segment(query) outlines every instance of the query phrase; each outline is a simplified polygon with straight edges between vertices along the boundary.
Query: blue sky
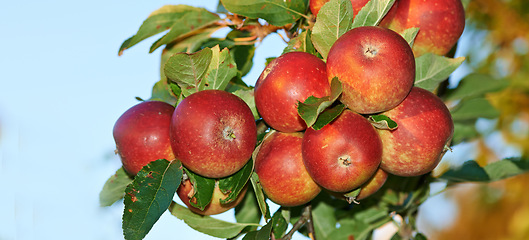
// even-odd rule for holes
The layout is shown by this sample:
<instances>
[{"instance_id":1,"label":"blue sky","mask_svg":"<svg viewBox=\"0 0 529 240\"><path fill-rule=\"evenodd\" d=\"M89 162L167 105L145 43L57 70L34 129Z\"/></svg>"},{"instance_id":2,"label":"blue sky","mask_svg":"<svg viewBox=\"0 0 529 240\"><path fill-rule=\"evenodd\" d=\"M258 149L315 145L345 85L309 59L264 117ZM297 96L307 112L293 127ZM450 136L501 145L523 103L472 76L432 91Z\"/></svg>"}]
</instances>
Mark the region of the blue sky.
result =
<instances>
[{"instance_id":1,"label":"blue sky","mask_svg":"<svg viewBox=\"0 0 529 240\"><path fill-rule=\"evenodd\" d=\"M163 5L184 3L204 7L214 11L218 1L117 1L8 1L0 9L0 27L2 31L0 39L0 181L2 185L0 204L0 239L122 239L121 226L122 203L108 208L99 208L98 195L106 179L121 166L120 159L113 154L114 146L111 129L118 117L127 109L137 103L136 97L149 98L152 85L158 80L160 50L148 55L149 46L157 37L149 39L126 51L122 57L117 56L118 48L124 40L133 35L149 14ZM211 239L185 226L183 222L166 213L145 239L159 239L168 234L191 239ZM252 85L264 66L264 58L279 55L283 47L272 48L282 43L273 37L264 41L257 52L255 67L246 80ZM220 217L228 219L232 217L232 211Z\"/></svg>"}]
</instances>

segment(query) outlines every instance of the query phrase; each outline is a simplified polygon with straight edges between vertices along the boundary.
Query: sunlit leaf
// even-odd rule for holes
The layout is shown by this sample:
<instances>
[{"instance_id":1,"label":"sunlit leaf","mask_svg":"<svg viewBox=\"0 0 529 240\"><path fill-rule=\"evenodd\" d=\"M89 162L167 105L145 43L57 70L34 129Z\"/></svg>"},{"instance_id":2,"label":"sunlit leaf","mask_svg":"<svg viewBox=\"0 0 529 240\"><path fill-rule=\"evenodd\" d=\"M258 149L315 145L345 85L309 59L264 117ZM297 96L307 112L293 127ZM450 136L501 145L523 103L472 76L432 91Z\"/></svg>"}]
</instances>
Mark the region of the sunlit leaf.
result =
<instances>
[{"instance_id":1,"label":"sunlit leaf","mask_svg":"<svg viewBox=\"0 0 529 240\"><path fill-rule=\"evenodd\" d=\"M419 28L409 28L400 33L403 38L407 41L411 48L413 46L414 42L415 39L419 31Z\"/></svg>"},{"instance_id":2,"label":"sunlit leaf","mask_svg":"<svg viewBox=\"0 0 529 240\"><path fill-rule=\"evenodd\" d=\"M186 37L192 35L200 33L203 29L209 26L214 23L220 19L218 15L210 12L203 8L195 8L189 10L182 16L175 21L171 27L170 31L162 37L153 43L150 49L151 53L161 46L172 42L180 38Z\"/></svg>"},{"instance_id":3,"label":"sunlit leaf","mask_svg":"<svg viewBox=\"0 0 529 240\"><path fill-rule=\"evenodd\" d=\"M243 100L244 100L247 105L248 105L252 112L254 117L256 120L260 118L259 114L256 107L254 95L254 89L245 90L241 89L236 91L232 93Z\"/></svg>"},{"instance_id":4,"label":"sunlit leaf","mask_svg":"<svg viewBox=\"0 0 529 240\"><path fill-rule=\"evenodd\" d=\"M195 213L190 210L189 209L174 202L173 201L169 207L169 211L173 215L179 219L183 220L186 224L197 231L214 237L223 238L229 238L237 236L243 229L249 226L260 226L259 224L251 223L233 223L221 220L208 216L203 216Z\"/></svg>"},{"instance_id":5,"label":"sunlit leaf","mask_svg":"<svg viewBox=\"0 0 529 240\"><path fill-rule=\"evenodd\" d=\"M330 49L336 40L351 28L353 16L353 11L351 3L349 0L331 0L324 5L323 5L318 13L317 19L312 31L311 39L314 46L325 60Z\"/></svg>"},{"instance_id":6,"label":"sunlit leaf","mask_svg":"<svg viewBox=\"0 0 529 240\"><path fill-rule=\"evenodd\" d=\"M180 21L187 14L191 12L202 11L207 11L207 10L186 5L166 5L151 13L149 17L144 21L135 35L125 41L121 46L119 50L120 56L123 52L123 51L135 45L145 39L152 36L167 30L171 28L176 22Z\"/></svg>"},{"instance_id":7,"label":"sunlit leaf","mask_svg":"<svg viewBox=\"0 0 529 240\"><path fill-rule=\"evenodd\" d=\"M232 58L227 48L224 48L221 52L218 45L212 48L211 47L212 54L211 61L209 67L205 76L204 77L205 82L204 87L198 90L211 89L225 90L226 87L231 79L237 75L237 68L235 62Z\"/></svg>"},{"instance_id":8,"label":"sunlit leaf","mask_svg":"<svg viewBox=\"0 0 529 240\"><path fill-rule=\"evenodd\" d=\"M308 1L304 0L291 0L287 1L279 0L221 0L222 3L227 10L233 13L250 18L261 18L273 25L278 26L283 26L290 23L293 23L300 18L305 16L304 14L307 8Z\"/></svg>"},{"instance_id":9,"label":"sunlit leaf","mask_svg":"<svg viewBox=\"0 0 529 240\"><path fill-rule=\"evenodd\" d=\"M370 0L358 13L355 17L352 26L352 28L363 26L374 26L378 25L383 18L389 11L394 4L395 0Z\"/></svg>"},{"instance_id":10,"label":"sunlit leaf","mask_svg":"<svg viewBox=\"0 0 529 240\"><path fill-rule=\"evenodd\" d=\"M287 47L283 50L282 54L289 52L293 52L297 51L306 52L317 56L317 52L311 40L312 32L311 30L307 30L302 32L297 36L293 38L288 42Z\"/></svg>"},{"instance_id":11,"label":"sunlit leaf","mask_svg":"<svg viewBox=\"0 0 529 240\"><path fill-rule=\"evenodd\" d=\"M303 119L308 127L312 127L316 122L322 112L331 106L338 98L342 92L342 87L340 82L336 76L331 83L331 95L319 98L312 96L308 97L304 102L298 102L298 112L299 116ZM328 112L328 116L324 119L326 123L322 124L319 124L318 128L322 127L333 119L342 112L338 108L334 111ZM326 121L330 119L331 117L330 121Z\"/></svg>"},{"instance_id":12,"label":"sunlit leaf","mask_svg":"<svg viewBox=\"0 0 529 240\"><path fill-rule=\"evenodd\" d=\"M465 59L464 57L452 58L436 55L431 53L427 53L415 59L416 67L415 86L431 91L435 90L439 84L441 82L447 79L450 75L453 72L462 64Z\"/></svg>"},{"instance_id":13,"label":"sunlit leaf","mask_svg":"<svg viewBox=\"0 0 529 240\"><path fill-rule=\"evenodd\" d=\"M109 206L116 202L124 197L126 187L133 181L132 177L131 179L122 167L116 171L116 173L109 178L104 185L101 191L99 196L100 206L104 207L105 206Z\"/></svg>"},{"instance_id":14,"label":"sunlit leaf","mask_svg":"<svg viewBox=\"0 0 529 240\"><path fill-rule=\"evenodd\" d=\"M204 87L205 83L203 78L207 71L211 62L213 51L209 48L207 48L195 53L179 53L175 54L168 59L164 67L164 71L167 78L179 85L185 97L193 93Z\"/></svg>"}]
</instances>

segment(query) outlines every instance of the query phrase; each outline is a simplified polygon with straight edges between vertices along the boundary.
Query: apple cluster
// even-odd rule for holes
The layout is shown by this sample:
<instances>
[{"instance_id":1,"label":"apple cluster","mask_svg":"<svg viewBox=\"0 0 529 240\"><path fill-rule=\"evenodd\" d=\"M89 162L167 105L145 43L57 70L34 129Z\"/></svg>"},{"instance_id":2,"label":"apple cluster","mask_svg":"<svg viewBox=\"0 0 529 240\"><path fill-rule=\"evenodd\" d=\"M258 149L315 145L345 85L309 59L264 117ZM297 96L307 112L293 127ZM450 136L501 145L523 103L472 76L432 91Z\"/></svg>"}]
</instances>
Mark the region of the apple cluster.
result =
<instances>
[{"instance_id":1,"label":"apple cluster","mask_svg":"<svg viewBox=\"0 0 529 240\"><path fill-rule=\"evenodd\" d=\"M415 76L415 58L427 52L444 55L455 45L464 27L464 12L460 0L429 1L407 0L397 0L379 26L362 26L350 30L337 39L330 49L325 62L317 56L303 52L288 52L270 62L261 74L255 85L255 103L260 116L273 130L265 138L257 151L255 169L264 191L273 202L283 206L298 206L311 201L322 189L335 196L346 197L350 200L362 200L380 189L390 174L407 177L423 175L433 170L449 147L454 129L450 112L441 99L431 92L414 86ZM298 105L311 96L320 98L331 95L331 82L335 77L341 82L342 92L338 100L347 107L339 116L319 130L308 127L298 112ZM368 119L375 115L382 115L397 123L397 129L377 129ZM412 47L398 32L412 27L421 28ZM315 15L326 1L310 0L310 7ZM366 4L367 0L351 0L354 9L359 9Z\"/></svg>"},{"instance_id":2,"label":"apple cluster","mask_svg":"<svg viewBox=\"0 0 529 240\"><path fill-rule=\"evenodd\" d=\"M204 90L192 94L181 101L176 108L167 103L158 101L144 101L127 110L116 122L113 131L118 153L122 161L124 170L132 176L136 175L142 168L150 162L159 159L173 160L178 159L190 171L204 177L217 179L229 176L240 170L250 159L257 141L255 120L249 106L241 99L231 93L221 90ZM193 197L196 190L189 179L185 179L176 192L182 201L194 212L205 215L211 215L220 213L235 207L243 198L246 191L246 186L234 202L224 204L220 204L220 199L225 199L227 194L222 193L216 183L211 202L205 209L201 210L192 206L189 202L197 200Z\"/></svg>"},{"instance_id":3,"label":"apple cluster","mask_svg":"<svg viewBox=\"0 0 529 240\"><path fill-rule=\"evenodd\" d=\"M441 99L431 92L414 86L416 68L414 58L428 52L444 55L455 45L464 27L464 13L460 0L397 0L379 26L364 26L351 29L336 40L324 60L307 52L288 52L271 61L259 76L254 88L255 108L270 130L258 146L256 121L250 107L240 97L223 90L202 90L185 97L176 107L161 101L144 101L128 109L116 122L113 131L118 153L125 171L133 177L146 165L156 159L179 160L187 170L205 178L220 179L237 173L254 156L254 169L264 192L270 200L282 206L299 206L311 201L323 190L333 195L361 200L381 189L389 174L408 177L423 175L434 169L449 146L454 130L451 114ZM298 106L310 97L321 98L332 96L331 85L335 78L341 83L341 93L335 104L343 104L346 108L328 124L317 130L308 125L298 112ZM196 202L194 195L197 191L190 180L185 177L176 193L191 211L204 215L218 214L236 206L244 197L247 187L243 189L235 201L224 205L219 201L228 197L219 189L217 180L210 204L203 210L193 207L190 202ZM398 127L389 129L375 127L369 119L382 115L397 123ZM421 28L413 47L398 33L412 27ZM310 8L315 16L326 1L310 0ZM351 0L354 9L361 9L369 0Z\"/></svg>"}]
</instances>

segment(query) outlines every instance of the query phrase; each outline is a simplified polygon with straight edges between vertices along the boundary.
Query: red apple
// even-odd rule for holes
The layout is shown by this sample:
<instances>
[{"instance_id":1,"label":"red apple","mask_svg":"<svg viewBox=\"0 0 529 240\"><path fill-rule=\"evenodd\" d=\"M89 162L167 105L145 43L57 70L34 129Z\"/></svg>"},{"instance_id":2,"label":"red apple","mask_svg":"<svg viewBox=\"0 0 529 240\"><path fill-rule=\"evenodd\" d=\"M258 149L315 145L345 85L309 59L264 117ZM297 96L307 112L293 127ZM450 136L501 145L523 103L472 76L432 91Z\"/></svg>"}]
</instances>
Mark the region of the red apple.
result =
<instances>
[{"instance_id":1,"label":"red apple","mask_svg":"<svg viewBox=\"0 0 529 240\"><path fill-rule=\"evenodd\" d=\"M256 156L255 171L259 177L259 181L264 191L270 200L279 205L289 207L298 206L306 203L312 200L320 193L321 189L310 176L307 171L303 162L301 148L303 137L303 133L290 133L274 132L265 138Z\"/></svg>"},{"instance_id":2,"label":"red apple","mask_svg":"<svg viewBox=\"0 0 529 240\"><path fill-rule=\"evenodd\" d=\"M311 128L307 129L303 138L302 149L303 159L308 172L315 182L325 189L336 192L348 192L359 187L369 180L373 174L377 171L381 160L382 152L382 143L375 129L364 117L349 110L345 110L341 115L332 122L319 130L315 130Z\"/></svg>"},{"instance_id":3,"label":"red apple","mask_svg":"<svg viewBox=\"0 0 529 240\"><path fill-rule=\"evenodd\" d=\"M391 131L387 130L377 130L383 143L383 150L381 168L389 173L400 176L418 176L432 171L438 164L445 151L445 147L449 145L454 131L454 127L450 112L440 98L428 91L417 87L414 87L406 99L400 105L395 108L383 113L395 121L398 125L397 129Z\"/></svg>"},{"instance_id":4,"label":"red apple","mask_svg":"<svg viewBox=\"0 0 529 240\"><path fill-rule=\"evenodd\" d=\"M465 26L465 13L461 0L398 0L398 4L395 8L395 14L390 18L381 24L400 33L409 28L416 27L420 28L419 32L414 42L413 49L416 57L420 56L428 52L432 52L439 55L446 55L456 43L462 34Z\"/></svg>"},{"instance_id":5,"label":"red apple","mask_svg":"<svg viewBox=\"0 0 529 240\"><path fill-rule=\"evenodd\" d=\"M256 133L256 126L252 112L246 103L238 97L228 92L220 90L205 90L194 93L182 100L176 108L172 117L170 129L171 143L175 157L180 160L185 167L200 175L211 178L220 178L228 176L236 172L244 166L250 158L257 140Z\"/></svg>"},{"instance_id":6,"label":"red apple","mask_svg":"<svg viewBox=\"0 0 529 240\"><path fill-rule=\"evenodd\" d=\"M269 63L260 76L256 83L254 93L256 106L260 115L268 125L277 130L284 132L291 132L302 131L307 127L302 118L298 115L297 108L298 101L303 102L310 96L321 97L330 95L330 85L327 79L326 67L324 62L315 56L304 52L291 52L282 55Z\"/></svg>"},{"instance_id":7,"label":"red apple","mask_svg":"<svg viewBox=\"0 0 529 240\"><path fill-rule=\"evenodd\" d=\"M225 204L220 203L220 199L227 199L228 195L221 192L221 191L216 180L215 185L211 201L202 211L198 208L192 206L190 202L196 203L196 199L193 197L195 190L193 186L189 180L184 180L181 184L177 190L177 194L184 204L192 211L198 214L203 215L214 215L222 213L227 211L237 206L243 199L246 193L247 189L247 184L239 194L235 200L235 201Z\"/></svg>"},{"instance_id":8,"label":"red apple","mask_svg":"<svg viewBox=\"0 0 529 240\"><path fill-rule=\"evenodd\" d=\"M388 174L383 170L380 168L376 171L375 175L370 178L362 187L359 194L357 195L356 200L361 200L366 198L377 192L384 184L388 178Z\"/></svg>"},{"instance_id":9,"label":"red apple","mask_svg":"<svg viewBox=\"0 0 529 240\"><path fill-rule=\"evenodd\" d=\"M412 50L406 41L398 34L391 30L380 27L367 26L355 28L347 32L336 41L331 48L327 60L327 69L329 82L336 76L341 81L343 90L340 100L352 110L362 114L370 114L389 110L402 102L413 86L415 78L415 62Z\"/></svg>"},{"instance_id":10,"label":"red apple","mask_svg":"<svg viewBox=\"0 0 529 240\"><path fill-rule=\"evenodd\" d=\"M153 161L160 159L173 160L174 156L171 147L169 132L171 117L175 108L171 105L164 102L156 101L146 101L133 106L121 115L115 124L113 130L113 136L116 144L117 150L122 162L124 170L131 175L135 175L140 171L142 167Z\"/></svg>"}]
</instances>

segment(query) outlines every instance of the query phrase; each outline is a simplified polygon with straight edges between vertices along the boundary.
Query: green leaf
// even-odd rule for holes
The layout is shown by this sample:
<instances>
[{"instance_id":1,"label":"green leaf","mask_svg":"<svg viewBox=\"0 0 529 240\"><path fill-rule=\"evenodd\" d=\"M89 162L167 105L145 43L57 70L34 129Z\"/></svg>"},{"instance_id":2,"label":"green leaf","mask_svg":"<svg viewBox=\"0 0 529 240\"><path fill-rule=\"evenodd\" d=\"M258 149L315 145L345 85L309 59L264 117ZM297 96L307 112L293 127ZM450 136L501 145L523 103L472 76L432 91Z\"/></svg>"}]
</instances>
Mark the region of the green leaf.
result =
<instances>
[{"instance_id":1,"label":"green leaf","mask_svg":"<svg viewBox=\"0 0 529 240\"><path fill-rule=\"evenodd\" d=\"M272 222L273 228L272 226L272 231L276 239L280 239L285 233L288 227L288 222L283 216L283 212L282 208L280 208L273 214L272 218Z\"/></svg>"},{"instance_id":2,"label":"green leaf","mask_svg":"<svg viewBox=\"0 0 529 240\"><path fill-rule=\"evenodd\" d=\"M352 26L352 28L363 26L374 26L378 25L383 18L389 11L394 4L395 0L370 0L357 14L354 19Z\"/></svg>"},{"instance_id":3,"label":"green leaf","mask_svg":"<svg viewBox=\"0 0 529 240\"><path fill-rule=\"evenodd\" d=\"M498 80L487 74L471 73L465 77L461 80L456 88L450 91L447 95L447 100L455 100L467 98L471 98L484 96L486 93L498 91L508 86L509 82L504 80Z\"/></svg>"},{"instance_id":4,"label":"green leaf","mask_svg":"<svg viewBox=\"0 0 529 240\"><path fill-rule=\"evenodd\" d=\"M178 101L180 97L181 90L177 85L173 83L168 83L167 79L163 79L155 83L152 89L151 98L148 100L153 100L166 102L174 106ZM178 96L174 95L178 92Z\"/></svg>"},{"instance_id":5,"label":"green leaf","mask_svg":"<svg viewBox=\"0 0 529 240\"><path fill-rule=\"evenodd\" d=\"M241 73L238 73L237 76L232 79L228 84L226 91L233 93L238 90L251 90L254 88L249 86L242 80L242 76ZM242 95L238 97L244 96L246 94L240 94Z\"/></svg>"},{"instance_id":6,"label":"green leaf","mask_svg":"<svg viewBox=\"0 0 529 240\"><path fill-rule=\"evenodd\" d=\"M166 77L179 85L185 97L193 93L199 91L204 88L205 82L203 78L207 71L211 62L212 56L213 54L211 48L206 48L198 52L189 54L187 53L177 53L170 57L165 65L164 70Z\"/></svg>"},{"instance_id":7,"label":"green leaf","mask_svg":"<svg viewBox=\"0 0 529 240\"><path fill-rule=\"evenodd\" d=\"M490 119L494 118L499 117L499 111L491 105L487 99L483 98L472 98L474 99L462 100L451 112L453 121L474 120L478 118L486 118Z\"/></svg>"},{"instance_id":8,"label":"green leaf","mask_svg":"<svg viewBox=\"0 0 529 240\"><path fill-rule=\"evenodd\" d=\"M247 233L243 239L244 240L269 240L272 229L273 226L272 221L270 221L258 231L254 231Z\"/></svg>"},{"instance_id":9,"label":"green leaf","mask_svg":"<svg viewBox=\"0 0 529 240\"><path fill-rule=\"evenodd\" d=\"M212 55L211 62L205 76L205 83L203 88L198 90L211 89L225 90L226 87L231 79L237 75L237 68L234 61L231 56L228 49L226 48L221 51L218 45L212 48L211 47Z\"/></svg>"},{"instance_id":10,"label":"green leaf","mask_svg":"<svg viewBox=\"0 0 529 240\"><path fill-rule=\"evenodd\" d=\"M298 113L305 122L308 127L312 127L315 123L319 116L322 112L333 104L338 98L342 92L342 87L340 82L336 76L331 83L331 95L326 97L318 98L311 96L307 98L304 102L298 102Z\"/></svg>"},{"instance_id":11,"label":"green leaf","mask_svg":"<svg viewBox=\"0 0 529 240\"><path fill-rule=\"evenodd\" d=\"M116 202L124 197L126 187L133 181L124 170L122 167L116 171L116 173L109 178L104 185L100 193L99 197L100 205L101 207L110 206Z\"/></svg>"},{"instance_id":12,"label":"green leaf","mask_svg":"<svg viewBox=\"0 0 529 240\"><path fill-rule=\"evenodd\" d=\"M329 51L336 40L345 33L352 28L353 12L352 5L349 0L331 0L324 5L323 5L318 13L318 16L313 28L311 39L314 46L325 60L326 59Z\"/></svg>"},{"instance_id":13,"label":"green leaf","mask_svg":"<svg viewBox=\"0 0 529 240\"><path fill-rule=\"evenodd\" d=\"M177 189L181 182L183 174L180 161L168 161L164 159L160 159L152 162L141 169L132 182L126 189L126 194L124 200L125 206L123 216L123 231L125 239L129 240L134 239L143 239L158 219L168 208Z\"/></svg>"},{"instance_id":14,"label":"green leaf","mask_svg":"<svg viewBox=\"0 0 529 240\"><path fill-rule=\"evenodd\" d=\"M202 32L174 42L166 46L162 52L161 56L160 69L160 79L166 79L165 72L165 65L168 59L177 53L185 53L183 52L190 53L195 52L200 49L203 44L210 38L211 34L217 30L217 28L206 28Z\"/></svg>"},{"instance_id":15,"label":"green leaf","mask_svg":"<svg viewBox=\"0 0 529 240\"><path fill-rule=\"evenodd\" d=\"M336 118L346 109L346 105L339 103L341 104L335 104L321 112L317 118L316 122L311 126L314 130L319 130L331 122Z\"/></svg>"},{"instance_id":16,"label":"green leaf","mask_svg":"<svg viewBox=\"0 0 529 240\"><path fill-rule=\"evenodd\" d=\"M372 115L368 117L368 121L376 128L378 129L389 130L393 130L397 128L398 127L397 123L388 117L384 115Z\"/></svg>"},{"instance_id":17,"label":"green leaf","mask_svg":"<svg viewBox=\"0 0 529 240\"><path fill-rule=\"evenodd\" d=\"M192 197L196 199L196 201L190 201L191 205L203 211L207 205L211 202L215 185L215 179L203 177L191 171L184 167L185 172L191 183L194 189L194 193Z\"/></svg>"},{"instance_id":18,"label":"green leaf","mask_svg":"<svg viewBox=\"0 0 529 240\"><path fill-rule=\"evenodd\" d=\"M130 38L124 41L119 50L119 55L123 54L123 51L135 45L143 40L156 34L160 33L169 29L186 14L193 11L197 11L199 8L194 7L186 5L166 5L151 13L149 17L142 24L136 34Z\"/></svg>"},{"instance_id":19,"label":"green leaf","mask_svg":"<svg viewBox=\"0 0 529 240\"><path fill-rule=\"evenodd\" d=\"M219 16L203 8L195 8L189 10L182 16L175 21L171 27L171 30L165 35L153 43L150 49L150 53L154 52L158 48L163 45L171 43L173 41L192 35L200 33L203 29L208 27L219 20L220 20Z\"/></svg>"},{"instance_id":20,"label":"green leaf","mask_svg":"<svg viewBox=\"0 0 529 240\"><path fill-rule=\"evenodd\" d=\"M414 237L413 239L416 240L427 240L427 238L424 234L420 233L417 233Z\"/></svg>"},{"instance_id":21,"label":"green leaf","mask_svg":"<svg viewBox=\"0 0 529 240\"><path fill-rule=\"evenodd\" d=\"M439 84L441 82L448 78L452 72L456 70L463 62L465 59L464 57L452 58L436 55L432 53L427 53L415 59L416 67L415 86L431 91L435 90Z\"/></svg>"},{"instance_id":22,"label":"green leaf","mask_svg":"<svg viewBox=\"0 0 529 240\"><path fill-rule=\"evenodd\" d=\"M265 196L261 184L260 186L258 175L254 172L252 172L252 175L250 179L252 184L261 213L265 218L265 220L271 219L269 207L265 200Z\"/></svg>"},{"instance_id":23,"label":"green leaf","mask_svg":"<svg viewBox=\"0 0 529 240\"><path fill-rule=\"evenodd\" d=\"M370 224L379 222L380 220L385 218L389 216L387 209L381 208L377 206L376 206L365 209L361 211L355 212L354 217L357 220Z\"/></svg>"},{"instance_id":24,"label":"green leaf","mask_svg":"<svg viewBox=\"0 0 529 240\"><path fill-rule=\"evenodd\" d=\"M170 213L178 218L182 220L189 226L197 231L214 237L221 238L229 238L237 236L243 229L249 226L260 226L259 224L251 223L233 223L213 218L209 216L203 216L195 213L189 210L189 209L174 202L172 202L169 208Z\"/></svg>"},{"instance_id":25,"label":"green leaf","mask_svg":"<svg viewBox=\"0 0 529 240\"><path fill-rule=\"evenodd\" d=\"M369 225L361 221L356 220L352 219L348 219L347 221L340 221L340 227L332 231L329 235L327 239L346 239L365 240L369 234L370 230Z\"/></svg>"},{"instance_id":26,"label":"green leaf","mask_svg":"<svg viewBox=\"0 0 529 240\"><path fill-rule=\"evenodd\" d=\"M317 52L311 40L312 32L311 30L307 30L302 32L297 36L293 38L288 42L287 47L283 50L282 54L284 54L288 52L293 52L297 51L311 53L309 54L317 55Z\"/></svg>"},{"instance_id":27,"label":"green leaf","mask_svg":"<svg viewBox=\"0 0 529 240\"><path fill-rule=\"evenodd\" d=\"M261 18L265 20L269 23L276 26L283 26L290 23L293 23L301 17L305 17L304 14L307 8L307 0L291 0L287 1L279 0L221 0L222 3L227 10L233 13L250 18Z\"/></svg>"},{"instance_id":28,"label":"green leaf","mask_svg":"<svg viewBox=\"0 0 529 240\"><path fill-rule=\"evenodd\" d=\"M221 199L220 202L222 204L227 204L236 200L237 197L242 190L246 185L252 173L253 169L253 165L254 165L252 160L251 160L243 166L241 170L232 175L228 177L219 179L219 187L222 193L229 195L225 199Z\"/></svg>"},{"instance_id":29,"label":"green leaf","mask_svg":"<svg viewBox=\"0 0 529 240\"><path fill-rule=\"evenodd\" d=\"M253 114L255 120L259 119L260 117L255 104L254 91L254 89L245 90L241 89L236 91L232 93L243 100L244 100L251 110Z\"/></svg>"},{"instance_id":30,"label":"green leaf","mask_svg":"<svg viewBox=\"0 0 529 240\"><path fill-rule=\"evenodd\" d=\"M254 193L253 188L249 188L245 197L241 203L235 207L235 217L237 222L242 223L259 223L261 218L261 213Z\"/></svg>"},{"instance_id":31,"label":"green leaf","mask_svg":"<svg viewBox=\"0 0 529 240\"><path fill-rule=\"evenodd\" d=\"M335 210L336 212L335 206L325 201L321 201L321 193L319 197L316 201L313 201L313 205L312 214L314 230L317 239L337 239L335 238L330 238L331 233L336 229L337 220L335 216Z\"/></svg>"},{"instance_id":32,"label":"green leaf","mask_svg":"<svg viewBox=\"0 0 529 240\"><path fill-rule=\"evenodd\" d=\"M476 129L475 126L475 121L470 121L472 122L454 122L454 134L452 140L452 144L455 145L463 141L469 140L474 138L478 136L479 134Z\"/></svg>"},{"instance_id":33,"label":"green leaf","mask_svg":"<svg viewBox=\"0 0 529 240\"><path fill-rule=\"evenodd\" d=\"M517 158L508 158L489 164L485 167L481 167L473 160L466 161L463 165L458 168L449 170L439 177L439 178L447 180L454 183L465 182L490 182L500 180L528 172L529 170L529 159Z\"/></svg>"},{"instance_id":34,"label":"green leaf","mask_svg":"<svg viewBox=\"0 0 529 240\"><path fill-rule=\"evenodd\" d=\"M400 33L403 38L407 41L411 48L413 46L414 42L415 39L419 31L419 28L409 28Z\"/></svg>"}]
</instances>

